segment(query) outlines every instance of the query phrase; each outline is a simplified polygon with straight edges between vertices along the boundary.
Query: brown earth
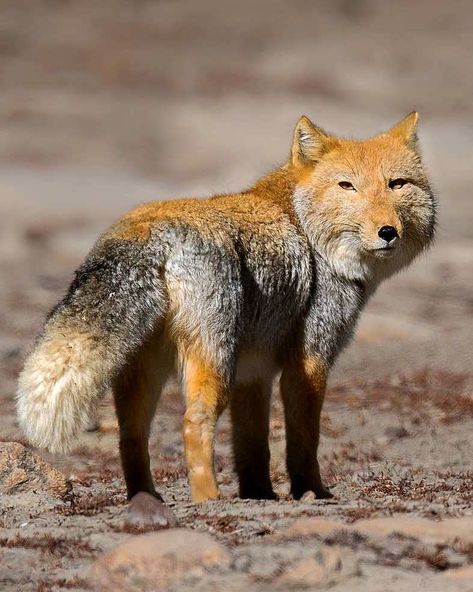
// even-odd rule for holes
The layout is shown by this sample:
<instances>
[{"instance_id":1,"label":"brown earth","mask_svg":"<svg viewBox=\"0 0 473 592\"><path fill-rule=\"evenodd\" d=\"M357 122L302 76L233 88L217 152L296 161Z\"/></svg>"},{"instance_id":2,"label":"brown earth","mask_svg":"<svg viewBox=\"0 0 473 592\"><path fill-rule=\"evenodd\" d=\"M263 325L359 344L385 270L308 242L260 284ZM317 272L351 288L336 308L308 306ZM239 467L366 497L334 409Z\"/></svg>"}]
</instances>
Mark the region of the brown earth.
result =
<instances>
[{"instance_id":1,"label":"brown earth","mask_svg":"<svg viewBox=\"0 0 473 592\"><path fill-rule=\"evenodd\" d=\"M286 157L292 126L303 111L329 130L350 135L369 135L392 124L415 107L421 112L420 138L439 198L439 230L435 247L407 271L385 284L366 308L355 339L333 370L324 416L320 465L336 498L326 501L289 499L284 463L284 433L280 401L275 388L271 435L273 480L282 500L278 502L238 501L232 468L228 416L223 417L217 439L217 463L224 500L196 506L190 502L182 454L181 424L183 405L173 386L161 402L151 441L154 474L181 527L207 533L226 548L231 560L172 583L178 590L298 590L331 585L334 591L472 590L473 546L466 530L473 517L473 373L471 368L473 317L473 212L471 158L473 143L473 43L471 2L353 0L227 3L178 1L6 0L1 3L0 42L0 432L3 441L23 441L15 422L13 398L17 373L48 308L58 300L97 234L132 205L148 199L240 189ZM83 590L90 567L101 555L146 529L125 523L125 491L117 455L117 433L109 397L99 409L100 430L82 434L78 448L68 456L40 455L72 483L72 494L60 497L34 477L28 485L27 472L37 464L29 456L14 487L0 498L0 587L6 591ZM339 529L305 521L314 517L348 525ZM378 519L395 516L396 529Z\"/></svg>"}]
</instances>

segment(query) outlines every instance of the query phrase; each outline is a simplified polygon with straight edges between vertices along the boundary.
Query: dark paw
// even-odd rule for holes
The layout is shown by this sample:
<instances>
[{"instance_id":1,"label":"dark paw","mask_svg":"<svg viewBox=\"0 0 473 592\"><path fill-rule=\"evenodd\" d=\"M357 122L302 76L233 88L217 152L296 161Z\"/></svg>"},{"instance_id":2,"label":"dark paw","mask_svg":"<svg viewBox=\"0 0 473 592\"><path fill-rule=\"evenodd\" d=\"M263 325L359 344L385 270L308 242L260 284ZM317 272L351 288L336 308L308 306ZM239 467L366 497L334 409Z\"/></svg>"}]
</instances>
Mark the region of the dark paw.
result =
<instances>
[{"instance_id":1,"label":"dark paw","mask_svg":"<svg viewBox=\"0 0 473 592\"><path fill-rule=\"evenodd\" d=\"M165 503L149 493L145 492L140 492L131 498L129 505L127 522L137 526L152 527L171 528L177 526L177 521L173 513Z\"/></svg>"},{"instance_id":2,"label":"dark paw","mask_svg":"<svg viewBox=\"0 0 473 592\"><path fill-rule=\"evenodd\" d=\"M253 491L251 492L244 492L239 494L239 497L242 499L267 500L278 500L279 498L274 491L261 492L259 491Z\"/></svg>"},{"instance_id":3,"label":"dark paw","mask_svg":"<svg viewBox=\"0 0 473 592\"><path fill-rule=\"evenodd\" d=\"M303 495L307 492L311 491L315 493L317 499L328 499L334 497L330 490L321 484L315 485L310 481L300 476L296 476L292 478L291 489L291 494L294 500L300 500Z\"/></svg>"},{"instance_id":4,"label":"dark paw","mask_svg":"<svg viewBox=\"0 0 473 592\"><path fill-rule=\"evenodd\" d=\"M321 486L315 488L315 492L317 499L329 499L334 497L334 494L331 493L329 489L323 486Z\"/></svg>"},{"instance_id":5,"label":"dark paw","mask_svg":"<svg viewBox=\"0 0 473 592\"><path fill-rule=\"evenodd\" d=\"M276 495L271 486L267 487L258 487L253 484L250 486L240 486L239 493L239 497L242 499L269 500L279 500L278 496Z\"/></svg>"}]
</instances>

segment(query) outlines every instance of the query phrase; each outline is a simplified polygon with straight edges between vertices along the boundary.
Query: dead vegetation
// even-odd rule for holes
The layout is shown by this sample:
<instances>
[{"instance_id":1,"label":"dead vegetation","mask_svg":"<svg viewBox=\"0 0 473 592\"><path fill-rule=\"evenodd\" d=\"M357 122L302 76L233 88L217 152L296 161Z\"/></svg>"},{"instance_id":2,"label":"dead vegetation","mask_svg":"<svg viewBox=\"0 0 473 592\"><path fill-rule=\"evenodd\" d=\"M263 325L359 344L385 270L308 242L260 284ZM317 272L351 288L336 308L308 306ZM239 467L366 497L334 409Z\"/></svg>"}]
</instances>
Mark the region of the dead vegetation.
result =
<instances>
[{"instance_id":1,"label":"dead vegetation","mask_svg":"<svg viewBox=\"0 0 473 592\"><path fill-rule=\"evenodd\" d=\"M473 417L473 394L466 391L466 386L471 378L468 374L427 369L410 374L386 376L382 379L368 380L353 380L349 382L337 384L329 389L327 400L341 402L355 409L364 409L386 412L392 411L413 424L429 421L438 421L447 424Z\"/></svg>"},{"instance_id":2,"label":"dead vegetation","mask_svg":"<svg viewBox=\"0 0 473 592\"><path fill-rule=\"evenodd\" d=\"M18 535L13 538L0 538L0 547L31 549L37 550L44 554L48 554L58 558L88 558L93 557L100 551L92 547L87 541L79 539L70 539L62 537L54 537L50 535L45 535L26 537Z\"/></svg>"}]
</instances>

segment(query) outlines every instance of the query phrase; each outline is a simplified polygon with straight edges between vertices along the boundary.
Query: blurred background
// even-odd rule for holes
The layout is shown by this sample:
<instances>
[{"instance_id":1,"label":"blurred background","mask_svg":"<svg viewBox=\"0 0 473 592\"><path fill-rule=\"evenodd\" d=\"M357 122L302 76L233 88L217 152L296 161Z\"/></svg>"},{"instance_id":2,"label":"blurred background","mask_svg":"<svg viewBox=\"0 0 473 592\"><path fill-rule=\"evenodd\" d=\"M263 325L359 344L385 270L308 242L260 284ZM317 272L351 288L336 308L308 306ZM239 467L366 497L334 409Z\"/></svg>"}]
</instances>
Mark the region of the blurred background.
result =
<instances>
[{"instance_id":1,"label":"blurred background","mask_svg":"<svg viewBox=\"0 0 473 592\"><path fill-rule=\"evenodd\" d=\"M302 112L327 130L343 136L366 137L386 129L416 108L421 114L419 137L439 202L439 226L435 245L407 270L383 284L364 312L353 344L342 354L331 376L323 415L320 457L323 476L336 495L336 503L324 506L310 499L302 504L287 500L283 412L275 396L271 424L272 479L284 500L269 507L238 502L232 466L228 415L221 419L217 440L217 471L226 499L214 509L190 505L180 432L184 408L175 390L162 399L150 440L155 479L183 525L211 532L222 540L256 542L269 526L292 517L321 514L346 521L396 513L434 518L471 515L473 475L471 424L473 416L473 2L467 0L275 0L0 0L0 440L25 442L16 424L14 397L17 375L47 312L65 292L73 273L99 234L130 207L148 200L240 190L287 159L294 125ZM0 578L6 591L83 589L75 576L82 577L95 556L128 533L121 522L126 501L117 450L117 428L110 396L99 409L100 431L81 434L78 448L66 456L39 453L72 480L75 503L62 514L34 480L14 495L0 495ZM445 546L422 547L414 564L412 542L397 567L387 569L400 547L389 538L373 560L373 546L359 552L365 574L351 590L367 590L366 581L396 590L461 590L456 581L434 580L435 570L463 564ZM259 558L255 542L252 552L265 578L275 563L266 553ZM12 479L24 475L13 462ZM222 583L217 589L237 590Z\"/></svg>"},{"instance_id":2,"label":"blurred background","mask_svg":"<svg viewBox=\"0 0 473 592\"><path fill-rule=\"evenodd\" d=\"M369 307L358 332L358 348L351 348L341 359L338 372L388 371L410 367L436 366L468 372L471 365L473 238L472 156L473 150L473 5L470 1L410 0L270 0L229 2L178 0L2 0L0 7L0 304L0 351L5 369L4 394L11 395L23 351L36 332L45 313L66 288L73 271L101 231L131 206L147 200L239 190L287 158L294 122L304 112L320 125L340 135L363 137L385 129L414 109L421 112L420 135L427 166L440 199L440 222L436 247L410 270L384 285Z\"/></svg>"}]
</instances>

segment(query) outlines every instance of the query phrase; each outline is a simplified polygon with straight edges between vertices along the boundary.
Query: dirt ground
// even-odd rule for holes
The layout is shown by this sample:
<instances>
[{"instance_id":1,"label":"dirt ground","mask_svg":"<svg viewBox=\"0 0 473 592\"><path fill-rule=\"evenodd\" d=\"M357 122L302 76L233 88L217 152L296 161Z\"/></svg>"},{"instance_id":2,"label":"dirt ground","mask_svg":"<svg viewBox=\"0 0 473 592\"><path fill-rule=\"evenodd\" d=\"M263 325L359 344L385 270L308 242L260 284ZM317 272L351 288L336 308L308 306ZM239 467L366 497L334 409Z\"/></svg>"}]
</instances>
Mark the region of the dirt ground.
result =
<instances>
[{"instance_id":1,"label":"dirt ground","mask_svg":"<svg viewBox=\"0 0 473 592\"><path fill-rule=\"evenodd\" d=\"M381 287L364 312L355 339L333 369L325 409L321 455L321 469L336 498L328 501L291 501L284 466L284 429L278 393L275 386L271 431L272 473L280 502L249 502L236 499L236 484L232 469L228 416L222 418L217 439L217 467L224 500L196 506L190 502L182 454L181 423L184 405L172 384L159 406L150 443L155 477L181 525L210 533L232 550L237 568L197 590L248 590L248 582L234 573L251 574L252 590L269 590L285 553L297 552L272 537L300 517L317 516L347 523L379 516L425 517L434 520L473 516L473 370L473 211L471 155L473 151L473 47L471 2L353 0L240 2L113 0L24 1L4 0L0 6L0 434L2 441L23 441L15 422L13 399L17 374L47 311L65 291L73 272L100 232L132 205L148 200L240 189L286 158L294 123L302 112L324 127L343 135L366 136L388 127L414 108L421 112L420 138L439 201L439 228L435 246L413 266ZM72 480L73 496L65 501L36 492L5 495L0 499L0 587L6 591L83 590L87 571L97 557L134 533L124 522L126 504L112 404L108 396L99 409L100 431L83 434L75 452L66 456L40 454ZM333 591L473 590L472 581L448 579L444 571L473 563L473 549L449 545L412 548L388 538L375 548L349 537L336 543L356 555L360 573L333 586Z\"/></svg>"}]
</instances>

